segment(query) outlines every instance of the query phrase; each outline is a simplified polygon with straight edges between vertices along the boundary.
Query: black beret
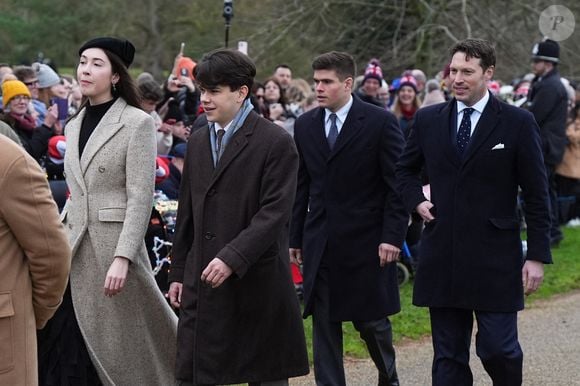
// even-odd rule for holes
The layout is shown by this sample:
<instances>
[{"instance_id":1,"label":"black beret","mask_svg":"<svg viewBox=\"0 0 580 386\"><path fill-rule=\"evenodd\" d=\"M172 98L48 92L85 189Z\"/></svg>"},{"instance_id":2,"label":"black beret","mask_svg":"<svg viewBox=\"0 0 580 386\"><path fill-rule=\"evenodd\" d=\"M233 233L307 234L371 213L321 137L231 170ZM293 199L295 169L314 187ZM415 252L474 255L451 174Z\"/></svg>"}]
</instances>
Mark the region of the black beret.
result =
<instances>
[{"instance_id":1,"label":"black beret","mask_svg":"<svg viewBox=\"0 0 580 386\"><path fill-rule=\"evenodd\" d=\"M119 57L124 63L126 67L129 67L133 61L135 53L135 48L133 44L128 40L120 39L109 37L98 37L100 38L95 38L84 43L79 50L79 56L82 55L82 52L90 48L98 48L105 49L111 52Z\"/></svg>"}]
</instances>

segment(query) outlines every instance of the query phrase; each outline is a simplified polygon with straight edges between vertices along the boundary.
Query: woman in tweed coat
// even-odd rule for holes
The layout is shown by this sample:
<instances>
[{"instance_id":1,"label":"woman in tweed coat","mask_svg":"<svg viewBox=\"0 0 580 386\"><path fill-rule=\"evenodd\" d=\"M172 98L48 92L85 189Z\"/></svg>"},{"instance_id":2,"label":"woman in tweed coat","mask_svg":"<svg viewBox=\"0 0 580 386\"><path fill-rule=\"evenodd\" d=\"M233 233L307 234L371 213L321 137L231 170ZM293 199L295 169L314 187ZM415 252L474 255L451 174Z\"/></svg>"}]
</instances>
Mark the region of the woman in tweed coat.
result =
<instances>
[{"instance_id":1,"label":"woman in tweed coat","mask_svg":"<svg viewBox=\"0 0 580 386\"><path fill-rule=\"evenodd\" d=\"M127 70L134 56L134 47L130 42L113 38L98 38L85 43L79 51L80 61L77 70L81 91L87 100L76 117L72 118L66 126L67 148L65 159L66 180L71 194L60 216L67 230L73 253L69 287L69 307L54 320L61 329L59 341L53 332L46 333L53 349L60 344L75 355L74 360L50 352L50 348L44 349L46 372L41 372L46 378L44 384L61 384L66 377L66 384L85 385L144 385L164 385L173 379L177 319L156 286L143 240L152 207L156 148L154 121L138 107L138 94ZM77 337L79 343L74 351L68 348Z\"/></svg>"}]
</instances>

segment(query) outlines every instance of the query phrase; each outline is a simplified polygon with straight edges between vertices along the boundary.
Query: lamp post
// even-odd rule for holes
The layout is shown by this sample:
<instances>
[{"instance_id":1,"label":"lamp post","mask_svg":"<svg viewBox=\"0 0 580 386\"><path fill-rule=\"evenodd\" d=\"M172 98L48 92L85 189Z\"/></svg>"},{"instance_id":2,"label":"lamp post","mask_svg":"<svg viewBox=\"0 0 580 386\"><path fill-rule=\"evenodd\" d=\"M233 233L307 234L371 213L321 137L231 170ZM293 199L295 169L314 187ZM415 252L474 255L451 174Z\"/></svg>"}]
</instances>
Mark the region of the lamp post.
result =
<instances>
[{"instance_id":1,"label":"lamp post","mask_svg":"<svg viewBox=\"0 0 580 386\"><path fill-rule=\"evenodd\" d=\"M224 0L223 12L223 16L225 20L225 48L228 48L229 34L229 29L231 24L231 20L234 16L233 11L233 0Z\"/></svg>"}]
</instances>

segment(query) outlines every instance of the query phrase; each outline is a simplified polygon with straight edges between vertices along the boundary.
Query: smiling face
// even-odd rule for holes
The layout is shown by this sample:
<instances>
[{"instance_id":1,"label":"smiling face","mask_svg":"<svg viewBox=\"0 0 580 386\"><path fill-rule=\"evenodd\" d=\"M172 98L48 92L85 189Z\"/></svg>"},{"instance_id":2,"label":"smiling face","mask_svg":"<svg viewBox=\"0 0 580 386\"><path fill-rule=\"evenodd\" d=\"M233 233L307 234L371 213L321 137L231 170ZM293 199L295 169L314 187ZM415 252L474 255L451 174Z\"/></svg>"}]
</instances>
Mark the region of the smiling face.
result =
<instances>
[{"instance_id":1,"label":"smiling face","mask_svg":"<svg viewBox=\"0 0 580 386\"><path fill-rule=\"evenodd\" d=\"M459 51L454 54L450 66L450 80L456 99L464 103L468 106L472 106L480 100L484 96L487 91L487 82L493 78L494 70L493 65L484 70L481 65L481 59L473 57L467 58L465 53Z\"/></svg>"},{"instance_id":2,"label":"smiling face","mask_svg":"<svg viewBox=\"0 0 580 386\"><path fill-rule=\"evenodd\" d=\"M209 122L217 122L221 127L225 127L228 123L232 121L235 116L240 109L249 91L248 87L244 85L240 89L232 91L229 86L218 86L211 90L200 87L201 96L200 97L200 101L205 112Z\"/></svg>"},{"instance_id":3,"label":"smiling face","mask_svg":"<svg viewBox=\"0 0 580 386\"><path fill-rule=\"evenodd\" d=\"M399 89L398 94L398 98L401 104L407 106L408 106L412 105L414 101L416 96L416 92L415 91L411 86L405 85Z\"/></svg>"},{"instance_id":4,"label":"smiling face","mask_svg":"<svg viewBox=\"0 0 580 386\"><path fill-rule=\"evenodd\" d=\"M318 103L320 107L327 108L333 112L336 112L348 102L351 94L353 80L352 77L347 77L343 80L340 80L335 70L315 70L313 78L315 83L315 91Z\"/></svg>"},{"instance_id":5,"label":"smiling face","mask_svg":"<svg viewBox=\"0 0 580 386\"><path fill-rule=\"evenodd\" d=\"M26 95L17 95L11 99L8 105L9 107L10 112L11 112L17 115L23 115L27 113L30 100L30 99L31 98Z\"/></svg>"},{"instance_id":6,"label":"smiling face","mask_svg":"<svg viewBox=\"0 0 580 386\"><path fill-rule=\"evenodd\" d=\"M111 90L113 83L116 83L120 80L118 74L113 74L111 63L104 51L99 48L89 48L82 52L77 70L77 77L82 95L88 97L90 104L95 105L105 103L113 98Z\"/></svg>"}]
</instances>

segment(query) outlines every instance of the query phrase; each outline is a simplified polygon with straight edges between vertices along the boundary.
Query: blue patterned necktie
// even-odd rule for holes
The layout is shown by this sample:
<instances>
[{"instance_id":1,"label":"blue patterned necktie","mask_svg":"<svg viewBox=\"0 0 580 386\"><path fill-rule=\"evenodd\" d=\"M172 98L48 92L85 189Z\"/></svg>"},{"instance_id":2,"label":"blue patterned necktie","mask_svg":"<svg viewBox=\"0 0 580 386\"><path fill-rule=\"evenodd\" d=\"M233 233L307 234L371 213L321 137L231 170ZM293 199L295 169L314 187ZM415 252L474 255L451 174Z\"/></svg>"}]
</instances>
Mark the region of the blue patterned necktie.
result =
<instances>
[{"instance_id":1,"label":"blue patterned necktie","mask_svg":"<svg viewBox=\"0 0 580 386\"><path fill-rule=\"evenodd\" d=\"M459 154L463 155L464 151L469 143L471 134L471 121L470 116L474 110L473 108L465 108L463 111L463 117L457 133L457 146Z\"/></svg>"},{"instance_id":2,"label":"blue patterned necktie","mask_svg":"<svg viewBox=\"0 0 580 386\"><path fill-rule=\"evenodd\" d=\"M329 117L331 122L331 124L327 139L327 140L330 150L333 150L336 140L338 136L338 129L336 123L337 116L335 113L331 113Z\"/></svg>"},{"instance_id":3,"label":"blue patterned necktie","mask_svg":"<svg viewBox=\"0 0 580 386\"><path fill-rule=\"evenodd\" d=\"M216 149L217 159L219 160L220 156L221 158L222 146L223 137L225 134L225 130L223 129L218 129L216 135L217 136L216 141Z\"/></svg>"}]
</instances>

